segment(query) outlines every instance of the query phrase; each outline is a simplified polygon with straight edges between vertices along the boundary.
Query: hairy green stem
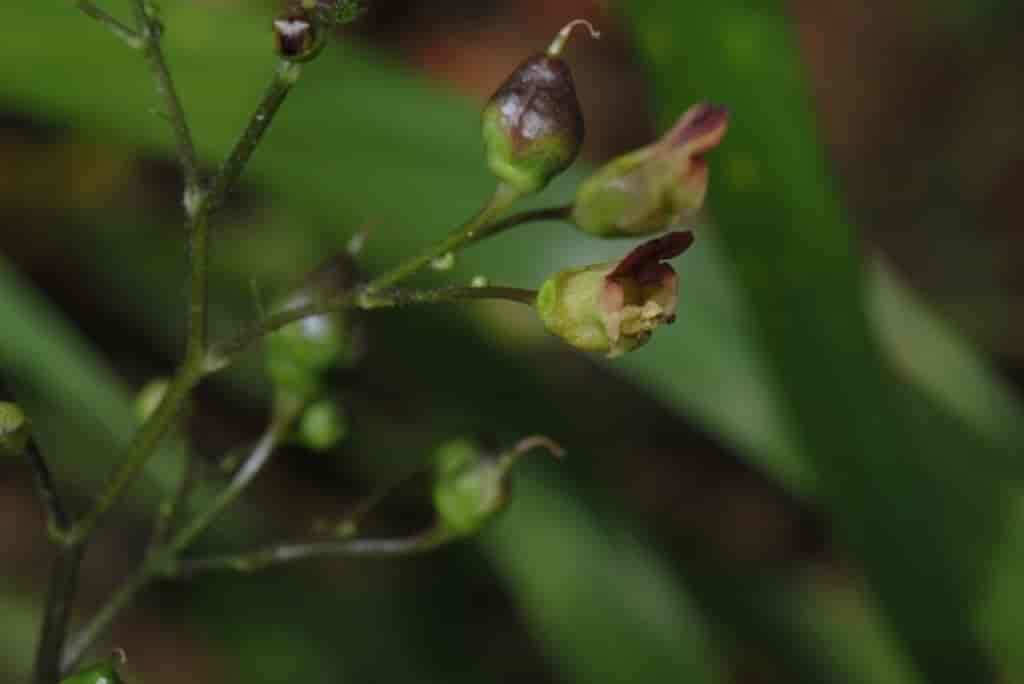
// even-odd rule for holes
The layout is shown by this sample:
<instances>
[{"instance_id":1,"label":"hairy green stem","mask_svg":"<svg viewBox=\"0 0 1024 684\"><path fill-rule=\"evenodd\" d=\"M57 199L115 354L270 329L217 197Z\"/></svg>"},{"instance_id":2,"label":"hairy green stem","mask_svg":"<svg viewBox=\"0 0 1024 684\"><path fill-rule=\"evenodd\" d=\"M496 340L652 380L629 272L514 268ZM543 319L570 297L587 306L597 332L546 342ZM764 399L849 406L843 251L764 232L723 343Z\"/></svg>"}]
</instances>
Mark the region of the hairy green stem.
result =
<instances>
[{"instance_id":1,"label":"hairy green stem","mask_svg":"<svg viewBox=\"0 0 1024 684\"><path fill-rule=\"evenodd\" d=\"M154 14L154 10L146 0L133 0L138 34L142 41L143 51L154 77L158 91L165 104L167 116L173 130L178 158L184 173L186 193L186 206L189 202L189 195L198 191L200 185L197 157L193 140L186 116L168 67L160 42L162 26Z\"/></svg>"},{"instance_id":2,"label":"hairy green stem","mask_svg":"<svg viewBox=\"0 0 1024 684\"><path fill-rule=\"evenodd\" d=\"M369 292L362 290L349 291L323 301L270 314L246 327L233 337L220 344L212 346L207 356L204 372L213 373L227 367L252 344L269 334L291 323L310 317L341 310L356 308L367 310L422 304L448 303L472 300L503 300L533 305L537 294L535 290L503 287L452 287L443 289L419 291L399 290Z\"/></svg>"},{"instance_id":3,"label":"hairy green stem","mask_svg":"<svg viewBox=\"0 0 1024 684\"><path fill-rule=\"evenodd\" d=\"M174 577L188 577L205 571L224 571L253 572L270 567L321 557L390 557L414 555L438 548L456 538L448 529L436 526L422 533L409 537L394 539L354 539L302 542L273 545L262 549L235 554L231 554L184 560L169 569Z\"/></svg>"},{"instance_id":4,"label":"hairy green stem","mask_svg":"<svg viewBox=\"0 0 1024 684\"><path fill-rule=\"evenodd\" d=\"M104 25L115 35L134 49L140 49L143 45L143 41L138 32L114 17L96 5L90 0L75 0L75 6L86 15Z\"/></svg>"},{"instance_id":5,"label":"hairy green stem","mask_svg":"<svg viewBox=\"0 0 1024 684\"><path fill-rule=\"evenodd\" d=\"M370 281L365 288L369 292L374 292L390 288L425 268L435 260L495 233L496 219L520 197L520 193L502 182L497 187L489 201L474 217L450 234L445 240L430 246L420 253Z\"/></svg>"},{"instance_id":6,"label":"hairy green stem","mask_svg":"<svg viewBox=\"0 0 1024 684\"><path fill-rule=\"evenodd\" d=\"M222 204L227 193L237 180L287 96L301 75L303 67L297 63L281 59L263 97L242 133L225 159L220 170L212 183L207 200L210 209L215 210Z\"/></svg>"}]
</instances>

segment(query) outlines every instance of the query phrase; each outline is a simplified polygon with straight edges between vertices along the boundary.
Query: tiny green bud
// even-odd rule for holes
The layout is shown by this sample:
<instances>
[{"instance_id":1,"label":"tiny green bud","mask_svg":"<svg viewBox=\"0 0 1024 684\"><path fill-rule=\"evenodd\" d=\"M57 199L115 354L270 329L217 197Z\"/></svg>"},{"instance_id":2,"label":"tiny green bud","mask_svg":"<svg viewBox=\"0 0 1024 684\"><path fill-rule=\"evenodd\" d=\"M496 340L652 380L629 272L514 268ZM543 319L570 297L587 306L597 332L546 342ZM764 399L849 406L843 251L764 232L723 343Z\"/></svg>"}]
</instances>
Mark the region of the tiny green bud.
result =
<instances>
[{"instance_id":1,"label":"tiny green bud","mask_svg":"<svg viewBox=\"0 0 1024 684\"><path fill-rule=\"evenodd\" d=\"M12 402L0 401L0 455L20 455L24 453L28 444L29 434L29 423L25 415L18 405Z\"/></svg>"},{"instance_id":2,"label":"tiny green bud","mask_svg":"<svg viewBox=\"0 0 1024 684\"><path fill-rule=\"evenodd\" d=\"M561 448L551 440L543 437L532 437L521 440L513 449L499 454L489 453L472 440L458 439L443 443L435 453L435 481L433 489L434 505L442 525L457 536L472 535L507 506L510 490L510 471L521 456L538 447L544 448L557 457L564 455Z\"/></svg>"},{"instance_id":3,"label":"tiny green bud","mask_svg":"<svg viewBox=\"0 0 1024 684\"><path fill-rule=\"evenodd\" d=\"M701 104L690 108L670 131L657 142L613 160L597 171L579 186L572 214L572 221L583 231L602 237L637 237L661 232L696 213L703 204L708 181L708 170L704 155L720 143L728 127L728 111L720 106Z\"/></svg>"},{"instance_id":4,"label":"tiny green bud","mask_svg":"<svg viewBox=\"0 0 1024 684\"><path fill-rule=\"evenodd\" d=\"M327 398L316 402L306 409L301 417L298 429L298 435L303 445L314 451L321 452L329 451L342 441L348 432L348 420L343 408L337 403Z\"/></svg>"},{"instance_id":5,"label":"tiny green bud","mask_svg":"<svg viewBox=\"0 0 1024 684\"><path fill-rule=\"evenodd\" d=\"M543 188L556 176L570 166L577 156L584 137L584 122L571 71L560 55L569 34L578 21L564 28L546 53L533 56L517 67L489 100L483 111L482 126L489 167L500 180L522 195L535 193Z\"/></svg>"},{"instance_id":6,"label":"tiny green bud","mask_svg":"<svg viewBox=\"0 0 1024 684\"><path fill-rule=\"evenodd\" d=\"M62 680L59 684L122 684L123 681L112 662L104 662L82 670L77 673Z\"/></svg>"},{"instance_id":7,"label":"tiny green bud","mask_svg":"<svg viewBox=\"0 0 1024 684\"><path fill-rule=\"evenodd\" d=\"M308 13L303 10L274 20L273 27L276 52L284 59L294 62L306 62L316 57L324 47L325 37L323 29L319 22Z\"/></svg>"},{"instance_id":8,"label":"tiny green bud","mask_svg":"<svg viewBox=\"0 0 1024 684\"><path fill-rule=\"evenodd\" d=\"M506 505L508 493L506 470L494 456L486 453L474 442L463 438L445 443L436 451L436 478L433 490L433 501L440 519L447 528L460 535L468 535L477 531Z\"/></svg>"},{"instance_id":9,"label":"tiny green bud","mask_svg":"<svg viewBox=\"0 0 1024 684\"><path fill-rule=\"evenodd\" d=\"M656 327L674 322L676 313L678 276L664 260L678 256L693 243L693 235L689 232L675 232L638 246L622 260L562 271L546 281L538 292L537 303L538 313L546 328L573 346L584 351L605 353L611 359L646 344Z\"/></svg>"},{"instance_id":10,"label":"tiny green bud","mask_svg":"<svg viewBox=\"0 0 1024 684\"><path fill-rule=\"evenodd\" d=\"M337 311L304 318L267 335L265 339L265 356L267 372L277 388L302 397L310 397L319 392L324 374L334 368L350 367L357 363L362 353L361 332L357 316L351 311ZM310 274L302 286L272 310L282 311L321 303L350 289L355 285L357 274L348 255L341 255L330 260Z\"/></svg>"},{"instance_id":11,"label":"tiny green bud","mask_svg":"<svg viewBox=\"0 0 1024 684\"><path fill-rule=\"evenodd\" d=\"M137 419L141 423L145 422L155 411L163 399L169 386L169 380L166 378L157 378L148 382L139 392L136 398L135 405L135 411Z\"/></svg>"}]
</instances>

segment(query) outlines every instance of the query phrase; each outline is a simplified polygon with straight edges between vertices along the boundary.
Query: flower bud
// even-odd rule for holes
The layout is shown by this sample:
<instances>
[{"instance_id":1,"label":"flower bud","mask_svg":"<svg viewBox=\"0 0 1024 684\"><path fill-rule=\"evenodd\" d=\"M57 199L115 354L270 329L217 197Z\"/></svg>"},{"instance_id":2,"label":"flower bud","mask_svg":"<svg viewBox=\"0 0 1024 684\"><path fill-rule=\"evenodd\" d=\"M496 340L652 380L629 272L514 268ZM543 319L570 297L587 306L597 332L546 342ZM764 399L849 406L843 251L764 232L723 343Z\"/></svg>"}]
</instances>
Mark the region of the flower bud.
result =
<instances>
[{"instance_id":1,"label":"flower bud","mask_svg":"<svg viewBox=\"0 0 1024 684\"><path fill-rule=\"evenodd\" d=\"M447 530L458 536L472 535L507 506L510 489L510 471L519 458L537 447L545 448L554 456L561 457L564 451L556 444L546 437L531 437L521 440L514 448L499 454L490 453L471 440L459 439L445 443L435 452L436 476L433 492L433 501L441 523Z\"/></svg>"},{"instance_id":2,"label":"flower bud","mask_svg":"<svg viewBox=\"0 0 1024 684\"><path fill-rule=\"evenodd\" d=\"M0 456L19 456L25 452L29 437L29 423L25 415L18 405L12 402L0 401Z\"/></svg>"},{"instance_id":3,"label":"flower bud","mask_svg":"<svg viewBox=\"0 0 1024 684\"><path fill-rule=\"evenodd\" d=\"M546 53L533 56L518 66L489 100L483 111L482 126L489 167L498 178L521 195L532 194L542 189L556 176L570 166L577 156L584 137L584 122L570 68L560 55L570 31L580 22L574 22L562 30Z\"/></svg>"},{"instance_id":4,"label":"flower bud","mask_svg":"<svg viewBox=\"0 0 1024 684\"><path fill-rule=\"evenodd\" d=\"M305 410L300 420L298 428L298 436L303 445L314 451L323 453L331 450L343 440L348 431L348 422L347 417L342 407L332 400L324 399L314 403Z\"/></svg>"},{"instance_id":5,"label":"flower bud","mask_svg":"<svg viewBox=\"0 0 1024 684\"><path fill-rule=\"evenodd\" d=\"M692 232L675 232L638 246L619 262L611 262L563 271L548 279L538 293L537 306L540 317L547 329L573 346L585 351L606 353L612 359L645 344L658 326L675 322L678 277L672 267L662 261L679 255L693 243Z\"/></svg>"},{"instance_id":6,"label":"flower bud","mask_svg":"<svg viewBox=\"0 0 1024 684\"><path fill-rule=\"evenodd\" d=\"M704 155L720 143L728 127L728 111L723 107L707 104L701 104L690 108L672 129L657 142L611 161L582 183L578 191L572 215L573 222L584 231L601 237L642 236L660 232L696 213L703 204L708 180L708 170Z\"/></svg>"},{"instance_id":7,"label":"flower bud","mask_svg":"<svg viewBox=\"0 0 1024 684\"><path fill-rule=\"evenodd\" d=\"M325 37L323 28L317 20L304 11L300 11L274 20L273 27L276 52L284 59L294 62L305 62L311 60L319 54L325 43Z\"/></svg>"},{"instance_id":8,"label":"flower bud","mask_svg":"<svg viewBox=\"0 0 1024 684\"><path fill-rule=\"evenodd\" d=\"M267 372L277 388L302 397L315 396L320 390L323 377L331 369L351 367L357 363L363 353L362 333L357 315L350 311L337 311L304 318L267 335L265 339L265 356ZM318 304L353 288L358 276L349 256L341 255L330 260L310 274L301 288L285 299L274 311L281 311Z\"/></svg>"},{"instance_id":9,"label":"flower bud","mask_svg":"<svg viewBox=\"0 0 1024 684\"><path fill-rule=\"evenodd\" d=\"M110 662L105 662L80 671L80 672L61 680L60 684L122 684L123 680L118 673L114 665Z\"/></svg>"}]
</instances>

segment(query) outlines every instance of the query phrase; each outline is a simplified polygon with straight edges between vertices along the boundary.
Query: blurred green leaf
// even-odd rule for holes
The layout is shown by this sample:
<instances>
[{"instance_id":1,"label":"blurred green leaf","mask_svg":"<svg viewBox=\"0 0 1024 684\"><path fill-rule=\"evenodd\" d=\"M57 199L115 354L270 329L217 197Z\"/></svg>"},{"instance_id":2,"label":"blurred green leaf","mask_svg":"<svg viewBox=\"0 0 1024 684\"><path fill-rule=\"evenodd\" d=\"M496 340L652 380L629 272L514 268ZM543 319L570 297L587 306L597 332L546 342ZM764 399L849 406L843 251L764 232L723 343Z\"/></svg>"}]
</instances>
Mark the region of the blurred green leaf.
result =
<instances>
[{"instance_id":1,"label":"blurred green leaf","mask_svg":"<svg viewBox=\"0 0 1024 684\"><path fill-rule=\"evenodd\" d=\"M1019 429L1005 422L1021 415L1013 397L994 386L990 372L957 342L944 345L961 377L970 376L975 389L968 399L933 379L947 371L945 364L926 367L908 354L908 345L888 332L882 339L901 352L907 373L945 406L933 406L923 391L904 389L891 377L866 313L868 294L852 232L830 182L792 35L775 3L736 0L694 7L664 0L627 5L640 44L652 67L659 104L666 121L696 99L710 98L733 107L733 124L723 149L713 156L711 198L723 243L754 310L759 336L782 387L790 423L821 483L822 496L878 595L883 615L891 621L928 681L961 681L992 677L973 611L986 583L988 564L1003 532L1007 491L994 474L1020 454ZM914 311L911 318L923 327L901 326L920 344L922 328L941 336L941 326ZM985 410L964 404L996 396L998 421ZM883 295L879 319L893 326L893 299ZM977 439L951 412L985 432L989 443ZM903 314L915 309L909 296L897 296Z\"/></svg>"},{"instance_id":2,"label":"blurred green leaf","mask_svg":"<svg viewBox=\"0 0 1024 684\"><path fill-rule=\"evenodd\" d=\"M564 481L557 483L524 473L517 483L513 505L485 534L483 543L519 603L519 607L549 647L550 656L572 682L630 684L639 680L657 682L717 682L711 652L692 607L669 569L611 518L586 509Z\"/></svg>"}]
</instances>

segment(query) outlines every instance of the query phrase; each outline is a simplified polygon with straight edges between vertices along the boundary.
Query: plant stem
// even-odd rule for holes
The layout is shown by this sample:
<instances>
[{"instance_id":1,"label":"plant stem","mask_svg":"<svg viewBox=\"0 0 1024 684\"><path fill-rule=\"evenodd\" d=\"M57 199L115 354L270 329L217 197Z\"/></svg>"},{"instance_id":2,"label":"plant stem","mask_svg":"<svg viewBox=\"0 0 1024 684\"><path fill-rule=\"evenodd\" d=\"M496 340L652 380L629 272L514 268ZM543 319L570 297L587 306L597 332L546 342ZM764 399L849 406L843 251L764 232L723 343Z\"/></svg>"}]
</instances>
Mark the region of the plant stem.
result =
<instances>
[{"instance_id":1,"label":"plant stem","mask_svg":"<svg viewBox=\"0 0 1024 684\"><path fill-rule=\"evenodd\" d=\"M48 533L55 541L59 541L62 533L66 532L71 523L70 517L59 496L50 470L36 442L33 438L27 445L26 454L30 465L37 494L46 514Z\"/></svg>"},{"instance_id":2,"label":"plant stem","mask_svg":"<svg viewBox=\"0 0 1024 684\"><path fill-rule=\"evenodd\" d=\"M160 42L162 27L147 0L134 0L134 8L138 35L141 39L144 53L156 82L158 92L164 101L168 118L174 134L178 156L185 178L186 206L189 202L189 194L197 192L200 184L196 151L186 116L172 78Z\"/></svg>"},{"instance_id":3,"label":"plant stem","mask_svg":"<svg viewBox=\"0 0 1024 684\"><path fill-rule=\"evenodd\" d=\"M168 551L173 557L181 553L219 517L245 490L266 464L275 450L287 437L305 406L304 402L284 400L279 400L275 408L274 415L267 429L253 450L236 473L231 481L206 508L196 514L194 518L172 537L167 546Z\"/></svg>"},{"instance_id":4,"label":"plant stem","mask_svg":"<svg viewBox=\"0 0 1024 684\"><path fill-rule=\"evenodd\" d=\"M104 604L99 611L70 641L60 661L60 673L65 676L76 666L91 646L108 627L123 609L132 602L139 592L143 589L159 574L157 563L147 559L135 572L121 583L116 591ZM54 684L55 677L44 684Z\"/></svg>"},{"instance_id":5,"label":"plant stem","mask_svg":"<svg viewBox=\"0 0 1024 684\"><path fill-rule=\"evenodd\" d=\"M178 516L185 504L196 478L197 463L195 454L186 445L184 449L182 469L178 484L173 493L162 501L158 510L150 542L150 551L157 549L163 544L169 532L173 530Z\"/></svg>"},{"instance_id":6,"label":"plant stem","mask_svg":"<svg viewBox=\"0 0 1024 684\"><path fill-rule=\"evenodd\" d=\"M124 458L90 510L68 531L64 541L72 546L83 543L93 531L100 519L117 502L124 490L134 479L144 466L160 440L174 423L187 396L201 378L201 372L190 364L183 364L172 380L159 405L153 413L135 434Z\"/></svg>"},{"instance_id":7,"label":"plant stem","mask_svg":"<svg viewBox=\"0 0 1024 684\"><path fill-rule=\"evenodd\" d=\"M424 532L410 537L395 539L356 539L304 542L274 545L261 549L242 553L183 560L169 570L177 577L189 577L204 571L226 571L253 572L274 566L321 557L390 557L414 555L434 549L457 538L448 530L438 525Z\"/></svg>"},{"instance_id":8,"label":"plant stem","mask_svg":"<svg viewBox=\"0 0 1024 684\"><path fill-rule=\"evenodd\" d=\"M520 197L519 193L504 183L500 183L487 203L474 217L450 234L448 238L427 248L422 252L372 280L366 285L366 291L371 293L392 287L426 267L435 260L496 232L494 228L499 225L495 219Z\"/></svg>"},{"instance_id":9,"label":"plant stem","mask_svg":"<svg viewBox=\"0 0 1024 684\"><path fill-rule=\"evenodd\" d=\"M265 465L274 451L287 436L304 407L303 403L282 401L278 403L270 424L262 437L231 482L213 501L165 544L152 547L142 565L118 587L97 613L72 640L65 653L61 666L63 672L68 672L104 632L123 609L154 579L172 574L168 568L176 567L176 557L213 523L220 514L238 498Z\"/></svg>"},{"instance_id":10,"label":"plant stem","mask_svg":"<svg viewBox=\"0 0 1024 684\"><path fill-rule=\"evenodd\" d=\"M421 304L447 303L471 300L504 300L530 305L534 303L537 293L533 290L503 287L453 287L435 290L415 291L396 290L379 292L368 292L364 290L349 291L325 300L271 314L251 324L223 343L211 347L204 367L206 373L214 373L228 366L252 344L269 334L291 323L310 317L341 310L356 308L367 310Z\"/></svg>"},{"instance_id":11,"label":"plant stem","mask_svg":"<svg viewBox=\"0 0 1024 684\"><path fill-rule=\"evenodd\" d=\"M59 552L52 567L35 659L33 684L51 684L58 680L60 655L63 648L85 547L59 546ZM58 495L51 473L40 450L34 440L30 440L26 450L37 492L46 512L49 536L56 541L66 532L71 523L70 517Z\"/></svg>"},{"instance_id":12,"label":"plant stem","mask_svg":"<svg viewBox=\"0 0 1024 684\"><path fill-rule=\"evenodd\" d=\"M137 32L102 9L89 0L76 0L75 4L78 9L88 16L104 25L119 38L135 50L143 47L143 41Z\"/></svg>"},{"instance_id":13,"label":"plant stem","mask_svg":"<svg viewBox=\"0 0 1024 684\"><path fill-rule=\"evenodd\" d=\"M301 75L302 69L300 64L281 59L263 97L249 121L247 126L230 151L212 184L207 201L210 209L215 210L222 204L228 191L237 180L285 99Z\"/></svg>"},{"instance_id":14,"label":"plant stem","mask_svg":"<svg viewBox=\"0 0 1024 684\"><path fill-rule=\"evenodd\" d=\"M60 678L61 654L63 650L74 599L78 584L78 578L85 549L84 545L61 547L51 572L39 641L36 654L33 680L34 684L55 684Z\"/></svg>"}]
</instances>

